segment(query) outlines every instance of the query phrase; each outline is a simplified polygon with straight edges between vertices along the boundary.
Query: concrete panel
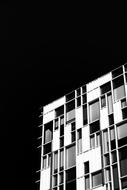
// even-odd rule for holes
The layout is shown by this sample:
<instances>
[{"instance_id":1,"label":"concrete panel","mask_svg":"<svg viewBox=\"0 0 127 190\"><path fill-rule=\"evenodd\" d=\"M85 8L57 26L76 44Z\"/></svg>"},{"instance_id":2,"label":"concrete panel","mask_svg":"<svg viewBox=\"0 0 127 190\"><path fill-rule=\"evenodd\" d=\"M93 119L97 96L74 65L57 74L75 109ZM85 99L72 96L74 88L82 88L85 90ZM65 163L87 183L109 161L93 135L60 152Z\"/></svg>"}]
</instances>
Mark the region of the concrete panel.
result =
<instances>
[{"instance_id":1,"label":"concrete panel","mask_svg":"<svg viewBox=\"0 0 127 190\"><path fill-rule=\"evenodd\" d=\"M77 168L76 166L77 172L77 178L79 178L83 176L84 174L84 165L83 158L83 154L79 154L81 155L78 155L76 159L78 160L76 160L77 164L76 162Z\"/></svg>"},{"instance_id":2,"label":"concrete panel","mask_svg":"<svg viewBox=\"0 0 127 190\"><path fill-rule=\"evenodd\" d=\"M76 112L76 129L78 129L82 127L83 127L83 108L81 107L79 108L77 108L75 112Z\"/></svg>"},{"instance_id":3,"label":"concrete panel","mask_svg":"<svg viewBox=\"0 0 127 190\"><path fill-rule=\"evenodd\" d=\"M62 97L55 101L45 106L44 106L43 110L44 114L53 110L65 104L65 96Z\"/></svg>"},{"instance_id":4,"label":"concrete panel","mask_svg":"<svg viewBox=\"0 0 127 190\"><path fill-rule=\"evenodd\" d=\"M93 148L90 152L89 150L89 154L90 168L90 173L94 172L98 170L102 169L102 164L101 160L102 162L101 157L101 149L102 148L98 147L94 149Z\"/></svg>"},{"instance_id":5,"label":"concrete panel","mask_svg":"<svg viewBox=\"0 0 127 190\"><path fill-rule=\"evenodd\" d=\"M100 126L101 130L102 130L108 127L109 126L108 115L108 110L106 106L105 108L101 109L100 112Z\"/></svg>"},{"instance_id":6,"label":"concrete panel","mask_svg":"<svg viewBox=\"0 0 127 190\"><path fill-rule=\"evenodd\" d=\"M121 102L119 101L115 103L114 104L114 120L115 124L116 124L122 121L122 117L121 106Z\"/></svg>"},{"instance_id":7,"label":"concrete panel","mask_svg":"<svg viewBox=\"0 0 127 190\"><path fill-rule=\"evenodd\" d=\"M87 94L87 99L89 103L91 101L94 100L100 96L100 90L101 89L97 88L93 90L88 93Z\"/></svg>"},{"instance_id":8,"label":"concrete panel","mask_svg":"<svg viewBox=\"0 0 127 190\"><path fill-rule=\"evenodd\" d=\"M111 73L109 73L91 82L86 85L87 89L87 93L88 92L106 83L110 81L111 81L112 78Z\"/></svg>"},{"instance_id":9,"label":"concrete panel","mask_svg":"<svg viewBox=\"0 0 127 190\"><path fill-rule=\"evenodd\" d=\"M90 144L89 131L89 125L88 125L82 128L82 151L84 152L90 149Z\"/></svg>"},{"instance_id":10,"label":"concrete panel","mask_svg":"<svg viewBox=\"0 0 127 190\"><path fill-rule=\"evenodd\" d=\"M60 149L59 148L59 130L57 130L53 132L53 151Z\"/></svg>"},{"instance_id":11,"label":"concrete panel","mask_svg":"<svg viewBox=\"0 0 127 190\"><path fill-rule=\"evenodd\" d=\"M48 169L42 171L41 173L40 184L40 190L49 190L50 188L50 168L46 168Z\"/></svg>"},{"instance_id":12,"label":"concrete panel","mask_svg":"<svg viewBox=\"0 0 127 190\"><path fill-rule=\"evenodd\" d=\"M45 124L53 120L54 118L55 120L55 111L54 110L49 112L43 116L43 123Z\"/></svg>"},{"instance_id":13,"label":"concrete panel","mask_svg":"<svg viewBox=\"0 0 127 190\"><path fill-rule=\"evenodd\" d=\"M85 188L84 181L84 177L77 179L77 190L84 190Z\"/></svg>"},{"instance_id":14,"label":"concrete panel","mask_svg":"<svg viewBox=\"0 0 127 190\"><path fill-rule=\"evenodd\" d=\"M71 144L71 124L67 124L69 125L65 125L67 126L63 129L65 129L64 142L64 146L66 146L70 144Z\"/></svg>"}]
</instances>

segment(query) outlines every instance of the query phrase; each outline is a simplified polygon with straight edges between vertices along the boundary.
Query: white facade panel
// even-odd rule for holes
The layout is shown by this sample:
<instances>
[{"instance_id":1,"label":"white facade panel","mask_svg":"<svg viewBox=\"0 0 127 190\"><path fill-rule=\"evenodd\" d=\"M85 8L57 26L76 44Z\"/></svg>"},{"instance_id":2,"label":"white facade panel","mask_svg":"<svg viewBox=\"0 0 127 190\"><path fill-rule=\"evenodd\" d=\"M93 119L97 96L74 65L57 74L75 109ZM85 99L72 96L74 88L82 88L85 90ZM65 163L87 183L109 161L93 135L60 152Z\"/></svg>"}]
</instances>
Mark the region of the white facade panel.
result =
<instances>
[{"instance_id":1,"label":"white facade panel","mask_svg":"<svg viewBox=\"0 0 127 190\"><path fill-rule=\"evenodd\" d=\"M121 102L119 101L115 103L114 104L114 120L115 124L116 124L122 121L122 117L121 106Z\"/></svg>"},{"instance_id":2,"label":"white facade panel","mask_svg":"<svg viewBox=\"0 0 127 190\"><path fill-rule=\"evenodd\" d=\"M46 168L48 169L42 171L41 174L40 186L40 190L49 190L50 188L50 168Z\"/></svg>"},{"instance_id":3,"label":"white facade panel","mask_svg":"<svg viewBox=\"0 0 127 190\"><path fill-rule=\"evenodd\" d=\"M70 144L71 144L71 124L67 124L69 125L66 125L65 129L65 133L64 138L65 138L64 142L64 146L66 146Z\"/></svg>"},{"instance_id":4,"label":"white facade panel","mask_svg":"<svg viewBox=\"0 0 127 190\"><path fill-rule=\"evenodd\" d=\"M54 131L53 136L53 151L54 151L59 149L59 130L55 130L57 131Z\"/></svg>"},{"instance_id":5,"label":"white facade panel","mask_svg":"<svg viewBox=\"0 0 127 190\"><path fill-rule=\"evenodd\" d=\"M106 83L110 81L111 81L112 77L111 73L109 73L105 75L87 84L87 92L88 92Z\"/></svg>"},{"instance_id":6,"label":"white facade panel","mask_svg":"<svg viewBox=\"0 0 127 190\"><path fill-rule=\"evenodd\" d=\"M76 163L77 167L76 170L77 168L77 178L79 178L83 176L84 174L84 164L83 160L84 162L83 158L83 154L79 154L81 155L78 155L76 159L78 160L76 160L77 164Z\"/></svg>"},{"instance_id":7,"label":"white facade panel","mask_svg":"<svg viewBox=\"0 0 127 190\"><path fill-rule=\"evenodd\" d=\"M43 123L45 124L53 120L54 118L55 120L55 111L54 110L49 112L43 116Z\"/></svg>"},{"instance_id":8,"label":"white facade panel","mask_svg":"<svg viewBox=\"0 0 127 190\"><path fill-rule=\"evenodd\" d=\"M88 125L82 128L82 151L84 152L90 149L90 145L89 132L89 125Z\"/></svg>"},{"instance_id":9,"label":"white facade panel","mask_svg":"<svg viewBox=\"0 0 127 190\"><path fill-rule=\"evenodd\" d=\"M84 177L77 179L77 190L84 190L85 188L84 181Z\"/></svg>"},{"instance_id":10,"label":"white facade panel","mask_svg":"<svg viewBox=\"0 0 127 190\"><path fill-rule=\"evenodd\" d=\"M100 96L100 89L98 88L95 89L87 93L87 99L89 103L91 101L94 100Z\"/></svg>"},{"instance_id":11,"label":"white facade panel","mask_svg":"<svg viewBox=\"0 0 127 190\"><path fill-rule=\"evenodd\" d=\"M97 147L97 148L90 150L89 153L90 169L90 171L91 173L96 171L102 169L102 165L101 154L101 147Z\"/></svg>"},{"instance_id":12,"label":"white facade panel","mask_svg":"<svg viewBox=\"0 0 127 190\"><path fill-rule=\"evenodd\" d=\"M98 187L93 189L98 190L106 190L106 186L100 186Z\"/></svg>"},{"instance_id":13,"label":"white facade panel","mask_svg":"<svg viewBox=\"0 0 127 190\"><path fill-rule=\"evenodd\" d=\"M105 108L101 109L100 112L100 129L102 130L108 127L109 125L108 114L108 110L106 106Z\"/></svg>"},{"instance_id":14,"label":"white facade panel","mask_svg":"<svg viewBox=\"0 0 127 190\"><path fill-rule=\"evenodd\" d=\"M43 110L44 114L53 110L54 109L55 109L65 104L65 96L63 96L63 97L43 107L45 108Z\"/></svg>"},{"instance_id":15,"label":"white facade panel","mask_svg":"<svg viewBox=\"0 0 127 190\"><path fill-rule=\"evenodd\" d=\"M76 129L78 129L82 127L83 127L83 112L82 105L79 109L78 107L75 112L76 112Z\"/></svg>"}]
</instances>

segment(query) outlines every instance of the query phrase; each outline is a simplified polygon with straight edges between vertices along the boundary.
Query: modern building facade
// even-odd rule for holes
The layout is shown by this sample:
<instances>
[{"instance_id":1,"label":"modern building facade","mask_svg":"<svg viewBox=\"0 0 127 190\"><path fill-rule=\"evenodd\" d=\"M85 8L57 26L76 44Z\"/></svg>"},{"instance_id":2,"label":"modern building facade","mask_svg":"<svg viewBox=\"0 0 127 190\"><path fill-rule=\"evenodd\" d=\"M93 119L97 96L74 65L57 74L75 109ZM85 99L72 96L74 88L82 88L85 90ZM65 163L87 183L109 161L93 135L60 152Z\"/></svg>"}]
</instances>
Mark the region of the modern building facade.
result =
<instances>
[{"instance_id":1,"label":"modern building facade","mask_svg":"<svg viewBox=\"0 0 127 190\"><path fill-rule=\"evenodd\" d=\"M41 154L40 186L40 190L89 190L93 189L100 190L118 190L127 189L127 100L127 64L126 64L89 83L84 85L55 101L43 107L42 139Z\"/></svg>"}]
</instances>

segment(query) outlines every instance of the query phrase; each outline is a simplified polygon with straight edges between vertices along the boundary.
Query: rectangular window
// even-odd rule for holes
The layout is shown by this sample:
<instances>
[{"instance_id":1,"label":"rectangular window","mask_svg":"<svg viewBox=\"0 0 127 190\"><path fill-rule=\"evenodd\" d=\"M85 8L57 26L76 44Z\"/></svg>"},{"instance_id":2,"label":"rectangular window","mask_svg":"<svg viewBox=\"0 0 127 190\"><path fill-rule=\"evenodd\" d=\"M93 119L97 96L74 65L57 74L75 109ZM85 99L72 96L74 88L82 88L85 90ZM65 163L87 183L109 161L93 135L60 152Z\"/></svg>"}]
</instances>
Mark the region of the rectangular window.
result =
<instances>
[{"instance_id":1,"label":"rectangular window","mask_svg":"<svg viewBox=\"0 0 127 190\"><path fill-rule=\"evenodd\" d=\"M106 183L110 181L111 181L111 180L110 167L109 167L105 169L105 181Z\"/></svg>"},{"instance_id":2,"label":"rectangular window","mask_svg":"<svg viewBox=\"0 0 127 190\"><path fill-rule=\"evenodd\" d=\"M75 117L75 100L72 101L66 104L66 113L67 111L66 118L67 120L66 121L68 122L74 119Z\"/></svg>"},{"instance_id":3,"label":"rectangular window","mask_svg":"<svg viewBox=\"0 0 127 190\"><path fill-rule=\"evenodd\" d=\"M109 153L105 155L104 156L104 165L106 166L110 165Z\"/></svg>"},{"instance_id":4,"label":"rectangular window","mask_svg":"<svg viewBox=\"0 0 127 190\"><path fill-rule=\"evenodd\" d=\"M64 106L60 106L59 108L55 109L55 113L56 117L60 117L59 116L64 114Z\"/></svg>"},{"instance_id":5,"label":"rectangular window","mask_svg":"<svg viewBox=\"0 0 127 190\"><path fill-rule=\"evenodd\" d=\"M57 186L57 175L53 175L53 187L56 186Z\"/></svg>"},{"instance_id":6,"label":"rectangular window","mask_svg":"<svg viewBox=\"0 0 127 190\"><path fill-rule=\"evenodd\" d=\"M109 144L108 135L108 131L106 130L107 131L103 131L103 149L104 153L105 153L109 151Z\"/></svg>"},{"instance_id":7,"label":"rectangular window","mask_svg":"<svg viewBox=\"0 0 127 190\"><path fill-rule=\"evenodd\" d=\"M60 148L64 146L64 137L63 135L60 139Z\"/></svg>"},{"instance_id":8,"label":"rectangular window","mask_svg":"<svg viewBox=\"0 0 127 190\"><path fill-rule=\"evenodd\" d=\"M55 119L55 129L56 131L59 127L59 119L57 119L59 118Z\"/></svg>"},{"instance_id":9,"label":"rectangular window","mask_svg":"<svg viewBox=\"0 0 127 190\"><path fill-rule=\"evenodd\" d=\"M117 165L113 165L113 178L114 186L114 190L119 190L119 184L118 171Z\"/></svg>"},{"instance_id":10,"label":"rectangular window","mask_svg":"<svg viewBox=\"0 0 127 190\"><path fill-rule=\"evenodd\" d=\"M117 127L118 143L118 146L123 146L121 145L127 144L127 123L124 123L122 124Z\"/></svg>"},{"instance_id":11,"label":"rectangular window","mask_svg":"<svg viewBox=\"0 0 127 190\"><path fill-rule=\"evenodd\" d=\"M78 154L82 152L82 131L83 130L79 129L77 131L77 152Z\"/></svg>"},{"instance_id":12,"label":"rectangular window","mask_svg":"<svg viewBox=\"0 0 127 190\"><path fill-rule=\"evenodd\" d=\"M50 122L44 125L44 143L47 143L51 141L52 139L53 123L53 121Z\"/></svg>"},{"instance_id":13,"label":"rectangular window","mask_svg":"<svg viewBox=\"0 0 127 190\"><path fill-rule=\"evenodd\" d=\"M87 103L87 94L84 94L82 97L83 104Z\"/></svg>"},{"instance_id":14,"label":"rectangular window","mask_svg":"<svg viewBox=\"0 0 127 190\"><path fill-rule=\"evenodd\" d=\"M72 133L71 131L71 142L74 142L76 139L76 135L74 130Z\"/></svg>"},{"instance_id":15,"label":"rectangular window","mask_svg":"<svg viewBox=\"0 0 127 190\"><path fill-rule=\"evenodd\" d=\"M89 114L90 118L88 119L90 119L90 123L96 120L99 120L100 116L100 111L99 104L99 100L98 100L94 102L89 105Z\"/></svg>"},{"instance_id":16,"label":"rectangular window","mask_svg":"<svg viewBox=\"0 0 127 190\"><path fill-rule=\"evenodd\" d=\"M64 181L64 173L62 171L59 175L59 184L62 184Z\"/></svg>"},{"instance_id":17,"label":"rectangular window","mask_svg":"<svg viewBox=\"0 0 127 190\"><path fill-rule=\"evenodd\" d=\"M111 153L112 159L112 164L116 162L117 162L117 158L116 151L114 151Z\"/></svg>"},{"instance_id":18,"label":"rectangular window","mask_svg":"<svg viewBox=\"0 0 127 190\"><path fill-rule=\"evenodd\" d=\"M81 89L79 88L75 91L77 92L77 96L80 96L81 94Z\"/></svg>"},{"instance_id":19,"label":"rectangular window","mask_svg":"<svg viewBox=\"0 0 127 190\"><path fill-rule=\"evenodd\" d=\"M107 99L108 109L108 114L109 114L113 113L113 105L112 98L112 94L111 93L107 95Z\"/></svg>"},{"instance_id":20,"label":"rectangular window","mask_svg":"<svg viewBox=\"0 0 127 190\"><path fill-rule=\"evenodd\" d=\"M102 184L102 171L98 171L98 172L92 174L92 187L94 187L98 186Z\"/></svg>"},{"instance_id":21,"label":"rectangular window","mask_svg":"<svg viewBox=\"0 0 127 190\"><path fill-rule=\"evenodd\" d=\"M54 152L54 173L56 173L58 169L58 151Z\"/></svg>"},{"instance_id":22,"label":"rectangular window","mask_svg":"<svg viewBox=\"0 0 127 190\"><path fill-rule=\"evenodd\" d=\"M77 100L77 107L81 106L81 97L78 97Z\"/></svg>"},{"instance_id":23,"label":"rectangular window","mask_svg":"<svg viewBox=\"0 0 127 190\"><path fill-rule=\"evenodd\" d=\"M109 82L105 84L100 87L101 91L101 94L104 94L110 91L111 91L111 83Z\"/></svg>"},{"instance_id":24,"label":"rectangular window","mask_svg":"<svg viewBox=\"0 0 127 190\"><path fill-rule=\"evenodd\" d=\"M74 131L75 129L75 122L71 123L71 131Z\"/></svg>"},{"instance_id":25,"label":"rectangular window","mask_svg":"<svg viewBox=\"0 0 127 190\"><path fill-rule=\"evenodd\" d=\"M75 98L75 91L72 92L66 95L66 102L71 100Z\"/></svg>"},{"instance_id":26,"label":"rectangular window","mask_svg":"<svg viewBox=\"0 0 127 190\"><path fill-rule=\"evenodd\" d=\"M115 132L114 127L111 127L110 130L110 138L111 150L112 150L116 148L115 136Z\"/></svg>"},{"instance_id":27,"label":"rectangular window","mask_svg":"<svg viewBox=\"0 0 127 190\"><path fill-rule=\"evenodd\" d=\"M66 170L66 181L68 182L73 180L76 179L76 167L73 167L73 168Z\"/></svg>"},{"instance_id":28,"label":"rectangular window","mask_svg":"<svg viewBox=\"0 0 127 190\"><path fill-rule=\"evenodd\" d=\"M99 120L96 121L90 124L90 134L94 133L100 130L100 124Z\"/></svg>"},{"instance_id":29,"label":"rectangular window","mask_svg":"<svg viewBox=\"0 0 127 190\"><path fill-rule=\"evenodd\" d=\"M89 175L87 176L85 176L85 190L90 190L90 179Z\"/></svg>"},{"instance_id":30,"label":"rectangular window","mask_svg":"<svg viewBox=\"0 0 127 190\"><path fill-rule=\"evenodd\" d=\"M123 70L121 66L120 68L118 68L112 71L112 78L114 78L122 74L123 72Z\"/></svg>"},{"instance_id":31,"label":"rectangular window","mask_svg":"<svg viewBox=\"0 0 127 190\"><path fill-rule=\"evenodd\" d=\"M105 95L101 97L101 108L105 107L106 105L106 100Z\"/></svg>"},{"instance_id":32,"label":"rectangular window","mask_svg":"<svg viewBox=\"0 0 127 190\"><path fill-rule=\"evenodd\" d=\"M63 116L61 117L60 118L60 125L64 125L64 116Z\"/></svg>"},{"instance_id":33,"label":"rectangular window","mask_svg":"<svg viewBox=\"0 0 127 190\"><path fill-rule=\"evenodd\" d=\"M50 153L51 151L51 142L46 144L43 146L43 153L44 155Z\"/></svg>"},{"instance_id":34,"label":"rectangular window","mask_svg":"<svg viewBox=\"0 0 127 190\"><path fill-rule=\"evenodd\" d=\"M63 170L64 166L64 149L60 150L60 170Z\"/></svg>"},{"instance_id":35,"label":"rectangular window","mask_svg":"<svg viewBox=\"0 0 127 190\"><path fill-rule=\"evenodd\" d=\"M96 136L96 146L100 146L101 144L101 142L100 133L97 133Z\"/></svg>"},{"instance_id":36,"label":"rectangular window","mask_svg":"<svg viewBox=\"0 0 127 190\"><path fill-rule=\"evenodd\" d=\"M87 123L87 104L83 105L83 125L86 125Z\"/></svg>"},{"instance_id":37,"label":"rectangular window","mask_svg":"<svg viewBox=\"0 0 127 190\"><path fill-rule=\"evenodd\" d=\"M114 100L117 101L124 97L125 97L125 90L123 76L122 76L118 78L113 81L114 96Z\"/></svg>"},{"instance_id":38,"label":"rectangular window","mask_svg":"<svg viewBox=\"0 0 127 190\"><path fill-rule=\"evenodd\" d=\"M109 125L115 124L114 123L114 118L113 114L111 114L108 116L109 120Z\"/></svg>"},{"instance_id":39,"label":"rectangular window","mask_svg":"<svg viewBox=\"0 0 127 190\"><path fill-rule=\"evenodd\" d=\"M119 152L120 165L120 169L121 177L127 175L127 147L120 149Z\"/></svg>"},{"instance_id":40,"label":"rectangular window","mask_svg":"<svg viewBox=\"0 0 127 190\"><path fill-rule=\"evenodd\" d=\"M75 145L72 145L67 148L66 149L66 169L71 167L75 165L76 163L76 158Z\"/></svg>"},{"instance_id":41,"label":"rectangular window","mask_svg":"<svg viewBox=\"0 0 127 190\"><path fill-rule=\"evenodd\" d=\"M46 169L47 163L47 156L44 156L43 159L43 169Z\"/></svg>"},{"instance_id":42,"label":"rectangular window","mask_svg":"<svg viewBox=\"0 0 127 190\"><path fill-rule=\"evenodd\" d=\"M52 166L51 165L51 154L48 154L48 167Z\"/></svg>"},{"instance_id":43,"label":"rectangular window","mask_svg":"<svg viewBox=\"0 0 127 190\"><path fill-rule=\"evenodd\" d=\"M126 177L122 179L121 180L122 189L123 189L127 188L127 177Z\"/></svg>"},{"instance_id":44,"label":"rectangular window","mask_svg":"<svg viewBox=\"0 0 127 190\"><path fill-rule=\"evenodd\" d=\"M89 161L88 161L84 163L84 174L88 174L89 172Z\"/></svg>"},{"instance_id":45,"label":"rectangular window","mask_svg":"<svg viewBox=\"0 0 127 190\"><path fill-rule=\"evenodd\" d=\"M124 99L121 100L121 108L125 108L127 106L127 102L125 97Z\"/></svg>"},{"instance_id":46,"label":"rectangular window","mask_svg":"<svg viewBox=\"0 0 127 190\"><path fill-rule=\"evenodd\" d=\"M90 138L90 148L95 148L95 135L91 135Z\"/></svg>"}]
</instances>

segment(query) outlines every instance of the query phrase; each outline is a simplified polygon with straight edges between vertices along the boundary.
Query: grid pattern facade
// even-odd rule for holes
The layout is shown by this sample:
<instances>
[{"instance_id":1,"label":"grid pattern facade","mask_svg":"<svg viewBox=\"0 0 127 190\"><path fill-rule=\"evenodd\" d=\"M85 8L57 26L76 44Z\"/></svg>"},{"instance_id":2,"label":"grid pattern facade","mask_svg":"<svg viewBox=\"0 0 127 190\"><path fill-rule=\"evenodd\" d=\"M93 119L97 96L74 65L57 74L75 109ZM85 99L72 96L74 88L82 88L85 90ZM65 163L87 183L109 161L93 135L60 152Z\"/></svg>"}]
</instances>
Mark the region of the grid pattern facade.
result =
<instances>
[{"instance_id":1,"label":"grid pattern facade","mask_svg":"<svg viewBox=\"0 0 127 190\"><path fill-rule=\"evenodd\" d=\"M96 189L99 190L118 190L127 189L127 100L126 102L127 94L127 66L126 64L93 81L77 89L57 100L43 107L42 139L41 154L40 186L40 190L84 190Z\"/></svg>"}]
</instances>

